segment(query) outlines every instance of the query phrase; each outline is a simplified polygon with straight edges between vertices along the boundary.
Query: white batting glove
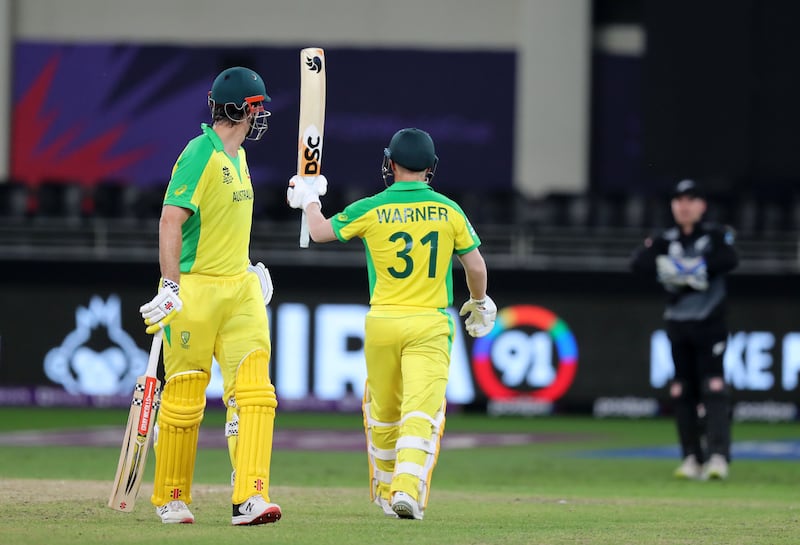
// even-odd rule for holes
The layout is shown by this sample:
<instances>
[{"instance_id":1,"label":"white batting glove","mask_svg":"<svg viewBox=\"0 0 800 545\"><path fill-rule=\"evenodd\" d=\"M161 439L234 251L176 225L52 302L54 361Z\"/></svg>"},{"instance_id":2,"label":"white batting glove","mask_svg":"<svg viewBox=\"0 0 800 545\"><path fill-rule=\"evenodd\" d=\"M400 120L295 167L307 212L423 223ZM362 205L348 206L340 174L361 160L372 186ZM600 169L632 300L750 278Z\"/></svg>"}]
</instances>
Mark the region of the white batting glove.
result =
<instances>
[{"instance_id":1,"label":"white batting glove","mask_svg":"<svg viewBox=\"0 0 800 545\"><path fill-rule=\"evenodd\" d=\"M264 301L264 305L267 306L270 302L272 298L274 290L273 283L269 271L262 262L258 262L255 266L251 262L248 266L248 271L253 273L258 277L261 287L262 294Z\"/></svg>"},{"instance_id":2,"label":"white batting glove","mask_svg":"<svg viewBox=\"0 0 800 545\"><path fill-rule=\"evenodd\" d=\"M152 334L168 325L182 308L182 302L179 296L179 285L175 282L165 278L157 295L148 303L140 307L140 312L145 323L147 333Z\"/></svg>"},{"instance_id":3,"label":"white batting glove","mask_svg":"<svg viewBox=\"0 0 800 545\"><path fill-rule=\"evenodd\" d=\"M325 176L321 175L313 177L304 177L296 175L290 178L287 190L287 201L290 207L305 210L310 203L314 202L322 206L319 197L325 195L327 191L327 180Z\"/></svg>"},{"instance_id":4,"label":"white batting glove","mask_svg":"<svg viewBox=\"0 0 800 545\"><path fill-rule=\"evenodd\" d=\"M482 337L490 333L494 327L497 313L497 307L493 300L487 295L484 299L479 300L471 298L461 306L459 316L469 315L465 320L465 327L468 334L473 337Z\"/></svg>"}]
</instances>

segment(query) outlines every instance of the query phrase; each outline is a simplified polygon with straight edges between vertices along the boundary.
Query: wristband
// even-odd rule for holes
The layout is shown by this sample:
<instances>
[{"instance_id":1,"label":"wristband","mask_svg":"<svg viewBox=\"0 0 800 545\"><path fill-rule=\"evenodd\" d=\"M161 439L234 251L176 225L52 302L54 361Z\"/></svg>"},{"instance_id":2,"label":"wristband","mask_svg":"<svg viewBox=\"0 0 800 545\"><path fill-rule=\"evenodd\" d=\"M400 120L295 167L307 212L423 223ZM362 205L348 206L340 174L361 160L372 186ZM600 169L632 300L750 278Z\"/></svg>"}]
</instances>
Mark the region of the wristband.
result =
<instances>
[{"instance_id":1,"label":"wristband","mask_svg":"<svg viewBox=\"0 0 800 545\"><path fill-rule=\"evenodd\" d=\"M163 279L163 287L171 290L175 295L179 295L179 284L169 279L164 278L166 279Z\"/></svg>"}]
</instances>

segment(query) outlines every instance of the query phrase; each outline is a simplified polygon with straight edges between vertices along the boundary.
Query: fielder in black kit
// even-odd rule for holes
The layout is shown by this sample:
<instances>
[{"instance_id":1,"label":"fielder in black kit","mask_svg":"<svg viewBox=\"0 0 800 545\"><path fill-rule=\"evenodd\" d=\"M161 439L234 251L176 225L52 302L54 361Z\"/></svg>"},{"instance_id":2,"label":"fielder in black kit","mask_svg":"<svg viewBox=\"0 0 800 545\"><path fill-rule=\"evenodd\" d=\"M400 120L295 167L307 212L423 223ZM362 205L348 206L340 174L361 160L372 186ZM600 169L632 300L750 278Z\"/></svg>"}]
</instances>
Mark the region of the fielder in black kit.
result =
<instances>
[{"instance_id":1,"label":"fielder in black kit","mask_svg":"<svg viewBox=\"0 0 800 545\"><path fill-rule=\"evenodd\" d=\"M730 227L701 222L708 203L694 180L682 180L672 192L671 207L675 225L656 236L647 239L634 253L631 264L633 271L655 277L668 293L664 315L667 333L671 343L675 374L670 389L683 460L674 473L678 479L725 479L728 475L731 435L729 386L725 383L723 363L728 334L725 317L727 293L726 275L738 265L738 256L734 246L734 232Z\"/></svg>"}]
</instances>

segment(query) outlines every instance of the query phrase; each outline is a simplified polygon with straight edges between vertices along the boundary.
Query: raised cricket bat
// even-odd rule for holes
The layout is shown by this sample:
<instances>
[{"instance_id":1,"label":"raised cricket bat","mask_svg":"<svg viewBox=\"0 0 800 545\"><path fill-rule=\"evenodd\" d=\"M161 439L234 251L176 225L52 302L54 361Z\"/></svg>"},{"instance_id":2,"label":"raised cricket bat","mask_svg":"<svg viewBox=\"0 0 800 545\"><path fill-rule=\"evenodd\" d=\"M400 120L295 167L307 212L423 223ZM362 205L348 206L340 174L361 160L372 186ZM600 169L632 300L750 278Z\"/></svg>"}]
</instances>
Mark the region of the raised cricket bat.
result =
<instances>
[{"instance_id":1,"label":"raised cricket bat","mask_svg":"<svg viewBox=\"0 0 800 545\"><path fill-rule=\"evenodd\" d=\"M305 48L300 51L300 103L298 141L298 161L297 174L307 179L321 174L326 93L326 63L323 48ZM300 240L299 244L301 248L308 248L310 239L308 224L305 211L303 211L301 221Z\"/></svg>"},{"instance_id":2,"label":"raised cricket bat","mask_svg":"<svg viewBox=\"0 0 800 545\"><path fill-rule=\"evenodd\" d=\"M137 378L117 469L108 505L112 509L124 512L132 512L138 494L146 464L146 460L151 440L154 422L160 402L161 384L156 375L162 341L163 332L159 330L153 337L147 368L144 375Z\"/></svg>"}]
</instances>

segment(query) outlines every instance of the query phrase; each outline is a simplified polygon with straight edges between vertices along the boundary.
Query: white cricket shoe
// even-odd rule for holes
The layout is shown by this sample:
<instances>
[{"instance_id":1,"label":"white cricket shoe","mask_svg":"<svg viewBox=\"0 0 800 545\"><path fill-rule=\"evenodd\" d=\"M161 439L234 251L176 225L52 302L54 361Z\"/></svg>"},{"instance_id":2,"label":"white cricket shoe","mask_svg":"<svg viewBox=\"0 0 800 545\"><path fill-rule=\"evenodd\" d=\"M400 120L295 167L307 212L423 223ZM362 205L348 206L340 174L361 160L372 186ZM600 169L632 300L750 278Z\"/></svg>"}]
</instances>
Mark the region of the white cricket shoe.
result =
<instances>
[{"instance_id":1,"label":"white cricket shoe","mask_svg":"<svg viewBox=\"0 0 800 545\"><path fill-rule=\"evenodd\" d=\"M195 522L195 518L187 506L185 502L178 500L173 500L162 506L156 507L156 511L163 523L168 524L180 523L183 524L190 524Z\"/></svg>"},{"instance_id":2,"label":"white cricket shoe","mask_svg":"<svg viewBox=\"0 0 800 545\"><path fill-rule=\"evenodd\" d=\"M267 502L260 494L249 497L244 503L233 505L232 525L255 525L278 522L282 515L280 507L276 504Z\"/></svg>"},{"instance_id":3,"label":"white cricket shoe","mask_svg":"<svg viewBox=\"0 0 800 545\"><path fill-rule=\"evenodd\" d=\"M712 454L710 457L708 462L703 466L702 478L710 480L723 480L727 478L729 473L727 460L722 454Z\"/></svg>"},{"instance_id":4,"label":"white cricket shoe","mask_svg":"<svg viewBox=\"0 0 800 545\"><path fill-rule=\"evenodd\" d=\"M398 491L394 493L391 504L391 507L395 514L400 518L422 520L423 518L423 512L420 508L418 502L415 500L407 493Z\"/></svg>"},{"instance_id":5,"label":"white cricket shoe","mask_svg":"<svg viewBox=\"0 0 800 545\"><path fill-rule=\"evenodd\" d=\"M385 516L397 518L398 515L394 512L390 503L388 500L382 497L378 496L374 501L374 503L381 507Z\"/></svg>"},{"instance_id":6,"label":"white cricket shoe","mask_svg":"<svg viewBox=\"0 0 800 545\"><path fill-rule=\"evenodd\" d=\"M690 455L685 458L680 466L676 468L673 474L677 479L689 479L694 480L702 478L703 468L699 463L695 455Z\"/></svg>"}]
</instances>

